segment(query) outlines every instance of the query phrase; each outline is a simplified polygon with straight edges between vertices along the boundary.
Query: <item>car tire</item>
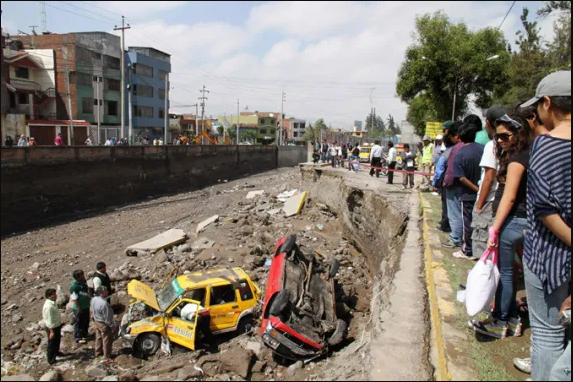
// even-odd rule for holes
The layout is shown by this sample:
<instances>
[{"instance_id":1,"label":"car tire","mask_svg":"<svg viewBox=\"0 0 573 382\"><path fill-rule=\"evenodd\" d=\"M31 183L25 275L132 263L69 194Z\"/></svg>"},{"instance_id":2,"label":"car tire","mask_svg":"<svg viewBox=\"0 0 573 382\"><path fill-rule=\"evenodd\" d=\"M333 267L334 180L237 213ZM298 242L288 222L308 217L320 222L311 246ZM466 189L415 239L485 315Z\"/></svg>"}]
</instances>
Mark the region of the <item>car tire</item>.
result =
<instances>
[{"instance_id":1,"label":"car tire","mask_svg":"<svg viewBox=\"0 0 573 382\"><path fill-rule=\"evenodd\" d=\"M270 308L270 312L271 316L277 317L282 315L287 309L290 302L290 293L288 289L284 289L278 293L274 299Z\"/></svg>"},{"instance_id":2,"label":"car tire","mask_svg":"<svg viewBox=\"0 0 573 382\"><path fill-rule=\"evenodd\" d=\"M339 345L346 339L347 335L348 326L346 322L342 320L338 319L336 324L336 328L333 334L328 341L328 345L332 347L338 346Z\"/></svg>"},{"instance_id":3,"label":"car tire","mask_svg":"<svg viewBox=\"0 0 573 382\"><path fill-rule=\"evenodd\" d=\"M239 323L238 328L238 334L240 335L248 333L252 331L254 327L254 317L250 315L242 318Z\"/></svg>"},{"instance_id":4,"label":"car tire","mask_svg":"<svg viewBox=\"0 0 573 382\"><path fill-rule=\"evenodd\" d=\"M278 255L283 253L287 255L288 258L292 252L296 249L297 244L297 237L294 235L290 235L282 245L279 250L277 254Z\"/></svg>"},{"instance_id":5,"label":"car tire","mask_svg":"<svg viewBox=\"0 0 573 382\"><path fill-rule=\"evenodd\" d=\"M161 338L159 334L153 333L144 333L137 337L134 348L135 352L145 358L153 356L160 349L161 345Z\"/></svg>"},{"instance_id":6,"label":"car tire","mask_svg":"<svg viewBox=\"0 0 573 382\"><path fill-rule=\"evenodd\" d=\"M328 279L330 280L335 278L339 271L340 267L340 261L335 258L334 258L331 263L329 270Z\"/></svg>"}]
</instances>

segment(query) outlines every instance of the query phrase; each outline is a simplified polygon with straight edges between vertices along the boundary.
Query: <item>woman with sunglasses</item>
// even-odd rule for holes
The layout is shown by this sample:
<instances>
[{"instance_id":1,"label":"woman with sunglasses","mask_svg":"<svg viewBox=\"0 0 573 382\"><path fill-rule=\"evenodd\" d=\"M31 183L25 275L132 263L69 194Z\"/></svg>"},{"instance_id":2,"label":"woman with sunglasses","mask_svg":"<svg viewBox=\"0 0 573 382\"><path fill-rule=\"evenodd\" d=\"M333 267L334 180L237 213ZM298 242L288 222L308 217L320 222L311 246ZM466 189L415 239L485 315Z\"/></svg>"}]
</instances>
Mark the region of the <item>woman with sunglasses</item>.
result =
<instances>
[{"instance_id":1,"label":"woman with sunglasses","mask_svg":"<svg viewBox=\"0 0 573 382\"><path fill-rule=\"evenodd\" d=\"M523 244L527 227L527 185L530 149L531 143L531 132L528 122L515 115L505 115L496 121L496 133L494 139L496 143L496 155L499 160L499 170L497 176L499 185L493 206L494 222L490 230L489 249L497 249L499 253L499 266L501 277L501 281L496 294L494 313L483 322L475 321L470 322L470 327L477 332L487 336L499 339L504 339L508 336L521 336L522 329L516 299L516 290L514 284L514 264L516 252Z\"/></svg>"},{"instance_id":2,"label":"woman with sunglasses","mask_svg":"<svg viewBox=\"0 0 573 382\"><path fill-rule=\"evenodd\" d=\"M532 381L571 381L571 346L565 347L571 338L565 327L566 320L561 321L563 311L571 309L570 285L571 281L571 190L572 186L571 171L571 71L560 71L547 76L538 86L535 97L521 106L526 107L534 105L549 134L539 136L534 142L531 153L530 171L527 206L529 224L524 247L524 272L532 334Z\"/></svg>"}]
</instances>

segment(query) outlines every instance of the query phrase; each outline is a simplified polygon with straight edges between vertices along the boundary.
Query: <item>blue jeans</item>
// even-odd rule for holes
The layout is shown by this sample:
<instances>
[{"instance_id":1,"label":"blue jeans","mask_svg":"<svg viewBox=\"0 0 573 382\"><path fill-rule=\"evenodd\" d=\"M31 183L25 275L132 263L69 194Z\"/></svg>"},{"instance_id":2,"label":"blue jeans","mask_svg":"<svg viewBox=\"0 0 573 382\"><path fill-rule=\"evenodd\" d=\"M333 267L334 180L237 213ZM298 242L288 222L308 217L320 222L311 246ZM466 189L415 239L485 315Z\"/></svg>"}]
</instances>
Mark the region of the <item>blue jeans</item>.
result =
<instances>
[{"instance_id":1,"label":"blue jeans","mask_svg":"<svg viewBox=\"0 0 573 382\"><path fill-rule=\"evenodd\" d=\"M462 246L463 240L463 228L462 205L461 198L457 195L457 191L454 189L447 189L446 194L448 214L448 218L450 223L451 230L450 239L454 244L458 246Z\"/></svg>"},{"instance_id":2,"label":"blue jeans","mask_svg":"<svg viewBox=\"0 0 573 382\"><path fill-rule=\"evenodd\" d=\"M571 381L571 343L569 343L566 350L563 355L555 365L551 373L550 381Z\"/></svg>"},{"instance_id":3,"label":"blue jeans","mask_svg":"<svg viewBox=\"0 0 573 382\"><path fill-rule=\"evenodd\" d=\"M551 294L547 296L542 281L524 264L526 290L528 298L529 312L532 334L532 381L549 381L553 369L563 355L565 350L566 336L566 329L559 324L559 313L562 303L570 296L569 287L569 282L562 285Z\"/></svg>"},{"instance_id":4,"label":"blue jeans","mask_svg":"<svg viewBox=\"0 0 573 382\"><path fill-rule=\"evenodd\" d=\"M523 245L526 230L528 226L527 219L509 216L501 230L499 240L499 268L501 276L501 280L496 293L495 308L493 316L498 319L506 322L512 318L518 318L518 309L516 299L516 292L514 284L514 275L515 255L519 246Z\"/></svg>"}]
</instances>

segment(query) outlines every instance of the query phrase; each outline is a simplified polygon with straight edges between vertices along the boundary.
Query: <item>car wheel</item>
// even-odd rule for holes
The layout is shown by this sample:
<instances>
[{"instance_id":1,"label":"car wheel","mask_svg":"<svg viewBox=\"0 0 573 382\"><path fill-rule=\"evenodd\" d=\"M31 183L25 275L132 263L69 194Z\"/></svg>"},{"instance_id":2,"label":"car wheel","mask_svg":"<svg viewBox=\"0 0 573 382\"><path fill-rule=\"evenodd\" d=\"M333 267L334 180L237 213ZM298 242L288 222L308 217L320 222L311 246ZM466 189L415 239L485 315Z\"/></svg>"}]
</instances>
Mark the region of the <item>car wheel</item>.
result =
<instances>
[{"instance_id":1,"label":"car wheel","mask_svg":"<svg viewBox=\"0 0 573 382\"><path fill-rule=\"evenodd\" d=\"M161 345L161 338L158 334L154 333L144 333L138 337L135 343L135 348L136 352L144 357L149 357L154 355L159 349Z\"/></svg>"},{"instance_id":2,"label":"car wheel","mask_svg":"<svg viewBox=\"0 0 573 382\"><path fill-rule=\"evenodd\" d=\"M348 326L346 322L342 320L338 319L336 325L336 329L333 334L328 341L329 346L334 347L338 345L344 341L346 339L347 335Z\"/></svg>"},{"instance_id":3,"label":"car wheel","mask_svg":"<svg viewBox=\"0 0 573 382\"><path fill-rule=\"evenodd\" d=\"M329 280L334 279L338 273L340 268L340 261L335 258L334 258L331 263L328 276Z\"/></svg>"},{"instance_id":4,"label":"car wheel","mask_svg":"<svg viewBox=\"0 0 573 382\"><path fill-rule=\"evenodd\" d=\"M270 315L277 317L284 313L287 308L290 301L290 293L288 289L284 289L277 294L271 306L270 311Z\"/></svg>"},{"instance_id":5,"label":"car wheel","mask_svg":"<svg viewBox=\"0 0 573 382\"><path fill-rule=\"evenodd\" d=\"M297 237L294 235L290 235L282 245L279 250L277 254L280 254L285 253L289 258L289 256L296 248Z\"/></svg>"},{"instance_id":6,"label":"car wheel","mask_svg":"<svg viewBox=\"0 0 573 382\"><path fill-rule=\"evenodd\" d=\"M248 333L252 331L254 327L254 320L253 316L244 316L240 321L238 327L238 334L240 335Z\"/></svg>"}]
</instances>

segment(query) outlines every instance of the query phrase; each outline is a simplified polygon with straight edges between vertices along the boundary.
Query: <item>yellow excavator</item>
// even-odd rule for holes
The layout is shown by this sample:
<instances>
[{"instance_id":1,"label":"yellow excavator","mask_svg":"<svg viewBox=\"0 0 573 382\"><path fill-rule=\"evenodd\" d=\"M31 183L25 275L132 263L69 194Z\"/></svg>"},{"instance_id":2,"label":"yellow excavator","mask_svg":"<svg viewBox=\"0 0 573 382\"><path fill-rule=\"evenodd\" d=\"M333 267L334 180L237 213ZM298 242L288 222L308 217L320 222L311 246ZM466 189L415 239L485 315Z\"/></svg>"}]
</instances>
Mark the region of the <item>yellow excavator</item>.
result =
<instances>
[{"instance_id":1,"label":"yellow excavator","mask_svg":"<svg viewBox=\"0 0 573 382\"><path fill-rule=\"evenodd\" d=\"M204 137L207 141L214 145L218 145L219 144L217 140L208 135L205 131L201 131L201 133L191 142L196 145L201 143Z\"/></svg>"}]
</instances>

